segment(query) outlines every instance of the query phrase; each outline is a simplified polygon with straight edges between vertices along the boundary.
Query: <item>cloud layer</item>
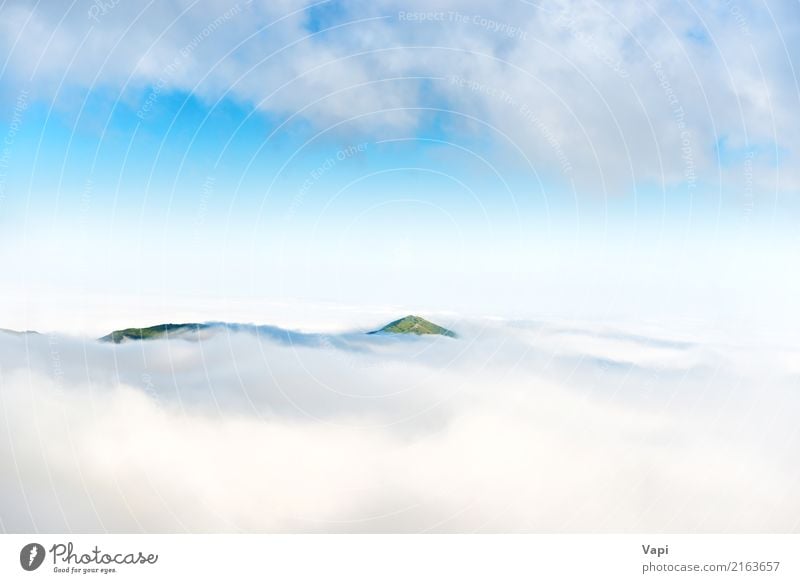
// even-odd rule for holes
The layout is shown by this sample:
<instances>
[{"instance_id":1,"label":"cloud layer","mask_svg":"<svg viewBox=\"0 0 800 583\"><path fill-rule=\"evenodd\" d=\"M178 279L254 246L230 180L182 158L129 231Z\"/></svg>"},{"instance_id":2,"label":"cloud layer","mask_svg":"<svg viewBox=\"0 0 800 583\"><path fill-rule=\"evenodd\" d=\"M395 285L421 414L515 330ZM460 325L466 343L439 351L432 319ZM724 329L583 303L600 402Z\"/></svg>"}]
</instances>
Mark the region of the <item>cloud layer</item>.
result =
<instances>
[{"instance_id":1,"label":"cloud layer","mask_svg":"<svg viewBox=\"0 0 800 583\"><path fill-rule=\"evenodd\" d=\"M222 328L202 338L109 345L57 335L0 335L0 517L4 531L110 531L425 532L504 531L569 532L796 532L800 524L796 459L800 451L797 350L708 341L704 336L550 322L514 323L453 321L462 338L383 338L354 333L294 336L272 329L245 331Z\"/></svg>"}]
</instances>

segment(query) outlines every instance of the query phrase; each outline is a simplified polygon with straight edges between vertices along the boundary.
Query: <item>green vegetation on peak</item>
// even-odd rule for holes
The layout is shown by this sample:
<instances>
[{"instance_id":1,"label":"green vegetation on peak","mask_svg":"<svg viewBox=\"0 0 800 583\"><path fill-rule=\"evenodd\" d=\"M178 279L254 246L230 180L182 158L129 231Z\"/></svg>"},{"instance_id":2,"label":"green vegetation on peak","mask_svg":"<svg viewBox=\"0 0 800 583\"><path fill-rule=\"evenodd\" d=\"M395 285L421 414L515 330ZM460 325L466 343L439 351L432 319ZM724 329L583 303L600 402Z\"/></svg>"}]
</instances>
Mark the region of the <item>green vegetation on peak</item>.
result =
<instances>
[{"instance_id":1,"label":"green vegetation on peak","mask_svg":"<svg viewBox=\"0 0 800 583\"><path fill-rule=\"evenodd\" d=\"M440 335L450 337L457 337L454 332L415 315L410 315L403 318L391 322L382 328L368 333L369 334L377 334L381 333L390 334Z\"/></svg>"},{"instance_id":2,"label":"green vegetation on peak","mask_svg":"<svg viewBox=\"0 0 800 583\"><path fill-rule=\"evenodd\" d=\"M179 324L174 324L170 323L157 325L145 328L131 328L114 331L107 335L99 338L100 341L118 343L120 343L125 340L145 340L163 338L167 338L171 335L181 334L187 332L195 332L207 328L208 324L189 323Z\"/></svg>"}]
</instances>

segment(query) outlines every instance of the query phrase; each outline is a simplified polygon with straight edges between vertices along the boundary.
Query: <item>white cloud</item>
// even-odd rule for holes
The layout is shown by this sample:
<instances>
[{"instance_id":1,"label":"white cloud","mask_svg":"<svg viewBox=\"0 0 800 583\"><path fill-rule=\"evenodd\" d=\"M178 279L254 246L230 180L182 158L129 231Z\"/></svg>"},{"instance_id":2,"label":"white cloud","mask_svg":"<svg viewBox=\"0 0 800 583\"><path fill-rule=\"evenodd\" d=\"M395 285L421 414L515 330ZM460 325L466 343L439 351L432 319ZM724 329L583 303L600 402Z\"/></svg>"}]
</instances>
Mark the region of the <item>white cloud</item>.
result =
<instances>
[{"instance_id":1,"label":"white cloud","mask_svg":"<svg viewBox=\"0 0 800 583\"><path fill-rule=\"evenodd\" d=\"M0 336L0 425L0 518L6 531L369 531L666 531L681 532L796 531L800 515L795 464L800 447L796 430L796 350L785 346L778 354L752 346L708 342L702 337L551 323L510 324L458 321L461 339L395 339L353 334L293 337L221 331L198 342L179 339L113 346L61 336Z\"/></svg>"},{"instance_id":2,"label":"white cloud","mask_svg":"<svg viewBox=\"0 0 800 583\"><path fill-rule=\"evenodd\" d=\"M418 2L389 0L305 7L303 2L225 3L159 2L146 7L122 1L94 18L87 17L92 4L57 10L34 9L28 2L8 2L3 9L3 38L11 69L53 95L77 87L122 88L134 107L143 108L154 88L192 92L212 102L225 95L286 118L294 113L324 129L345 121L340 130L404 136L421 120L420 107L447 107L490 124L489 139L502 145L507 137L517 143L545 176L561 177L565 159L573 170L569 176L584 190L614 194L633 184L696 180L729 188L743 183L741 154L719 166L714 147L723 138L730 149L755 152L752 187L768 201L771 190L795 192L800 183L792 161L798 148L796 110L798 86L794 70L797 5L786 1L761 12L733 2L713 8L671 3L602 5L580 1L529 3ZM781 149L781 174L774 173L775 145ZM419 80L386 81L398 77L428 78L424 91ZM401 14L428 14L428 21L416 21ZM456 117L450 122L464 127L467 118ZM451 81L454 76L468 82L466 88Z\"/></svg>"}]
</instances>

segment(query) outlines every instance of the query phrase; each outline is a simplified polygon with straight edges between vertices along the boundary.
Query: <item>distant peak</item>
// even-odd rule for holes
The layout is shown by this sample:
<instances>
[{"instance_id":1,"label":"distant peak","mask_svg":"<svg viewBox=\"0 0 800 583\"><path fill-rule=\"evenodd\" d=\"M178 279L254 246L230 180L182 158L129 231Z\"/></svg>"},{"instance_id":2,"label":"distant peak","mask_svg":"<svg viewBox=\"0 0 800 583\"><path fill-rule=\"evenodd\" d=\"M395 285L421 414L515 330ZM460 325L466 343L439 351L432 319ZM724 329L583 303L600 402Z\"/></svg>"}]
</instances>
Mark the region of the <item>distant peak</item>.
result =
<instances>
[{"instance_id":1,"label":"distant peak","mask_svg":"<svg viewBox=\"0 0 800 583\"><path fill-rule=\"evenodd\" d=\"M450 337L456 337L456 334L452 331L429 321L421 317L414 315L409 315L389 323L381 329L370 332L368 334L403 334L426 335L440 335Z\"/></svg>"}]
</instances>

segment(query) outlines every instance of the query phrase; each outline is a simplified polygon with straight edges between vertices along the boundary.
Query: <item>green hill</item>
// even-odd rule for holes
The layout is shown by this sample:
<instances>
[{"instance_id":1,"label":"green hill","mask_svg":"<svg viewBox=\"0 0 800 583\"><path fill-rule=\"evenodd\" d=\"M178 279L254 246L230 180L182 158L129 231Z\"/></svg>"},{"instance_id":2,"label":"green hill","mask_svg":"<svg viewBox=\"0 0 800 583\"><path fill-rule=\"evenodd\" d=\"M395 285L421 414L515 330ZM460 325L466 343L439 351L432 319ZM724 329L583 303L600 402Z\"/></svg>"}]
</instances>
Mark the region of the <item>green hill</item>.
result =
<instances>
[{"instance_id":1,"label":"green hill","mask_svg":"<svg viewBox=\"0 0 800 583\"><path fill-rule=\"evenodd\" d=\"M389 323L381 329L370 332L367 334L393 334L440 335L450 337L457 337L454 332L417 316L410 315Z\"/></svg>"},{"instance_id":2,"label":"green hill","mask_svg":"<svg viewBox=\"0 0 800 583\"><path fill-rule=\"evenodd\" d=\"M167 338L171 335L181 334L187 332L197 332L208 327L208 324L189 323L181 324L162 324L145 328L131 328L114 331L107 335L99 338L100 341L118 343L124 340L143 340L163 338Z\"/></svg>"}]
</instances>

